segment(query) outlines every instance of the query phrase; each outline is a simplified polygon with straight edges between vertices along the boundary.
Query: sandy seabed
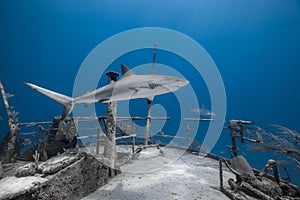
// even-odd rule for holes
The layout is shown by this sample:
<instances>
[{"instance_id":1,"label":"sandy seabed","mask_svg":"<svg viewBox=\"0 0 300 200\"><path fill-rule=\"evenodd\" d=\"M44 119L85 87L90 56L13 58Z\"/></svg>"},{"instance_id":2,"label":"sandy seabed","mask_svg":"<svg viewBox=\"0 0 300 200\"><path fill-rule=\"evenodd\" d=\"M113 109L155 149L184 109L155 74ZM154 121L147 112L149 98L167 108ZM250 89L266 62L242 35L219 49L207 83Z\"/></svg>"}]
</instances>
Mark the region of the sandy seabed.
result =
<instances>
[{"instance_id":1,"label":"sandy seabed","mask_svg":"<svg viewBox=\"0 0 300 200\"><path fill-rule=\"evenodd\" d=\"M213 159L185 152L184 150L166 147L162 148L162 152L155 148L148 148L143 150L138 157L121 167L122 173L115 177L107 184L82 199L83 200L105 199L109 200L114 199L130 200L137 199L174 199L181 200L204 199L225 200L229 198L219 190L219 162ZM227 184L227 180L235 177L223 167L224 184Z\"/></svg>"}]
</instances>

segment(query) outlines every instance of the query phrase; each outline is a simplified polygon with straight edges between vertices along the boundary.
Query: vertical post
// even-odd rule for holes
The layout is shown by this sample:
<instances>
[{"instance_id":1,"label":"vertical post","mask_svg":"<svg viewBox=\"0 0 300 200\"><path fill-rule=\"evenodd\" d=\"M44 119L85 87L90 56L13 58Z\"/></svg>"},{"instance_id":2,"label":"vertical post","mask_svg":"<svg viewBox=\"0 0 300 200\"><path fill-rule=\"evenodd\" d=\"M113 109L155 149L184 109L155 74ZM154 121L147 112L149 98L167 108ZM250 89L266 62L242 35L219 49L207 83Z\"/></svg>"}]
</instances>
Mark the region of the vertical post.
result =
<instances>
[{"instance_id":1,"label":"vertical post","mask_svg":"<svg viewBox=\"0 0 300 200\"><path fill-rule=\"evenodd\" d=\"M188 145L189 147L191 145L190 134L190 130L188 126L188 119L185 119L187 133L187 137Z\"/></svg>"},{"instance_id":2,"label":"vertical post","mask_svg":"<svg viewBox=\"0 0 300 200\"><path fill-rule=\"evenodd\" d=\"M107 114L105 124L106 136L104 150L104 157L108 158L109 162L109 166L110 168L114 168L115 167L116 153L116 143L115 139L116 129L116 102L109 102L111 103L107 103ZM107 72L106 74L109 78L109 84L110 84L114 83L119 75L118 73L114 72Z\"/></svg>"},{"instance_id":3,"label":"vertical post","mask_svg":"<svg viewBox=\"0 0 300 200\"><path fill-rule=\"evenodd\" d=\"M18 126L18 121L16 117L11 111L10 107L7 100L8 95L5 91L3 86L1 82L0 83L0 88L3 100L6 110L8 119L9 135L9 141L7 149L6 158L5 162L8 163L12 162L13 156L15 155L16 151L16 147L17 133L19 129Z\"/></svg>"},{"instance_id":4,"label":"vertical post","mask_svg":"<svg viewBox=\"0 0 300 200\"><path fill-rule=\"evenodd\" d=\"M97 128L97 136L96 141L97 139L96 144L96 154L99 155L99 151L100 141L99 142L100 138L100 121L98 121Z\"/></svg>"},{"instance_id":5,"label":"vertical post","mask_svg":"<svg viewBox=\"0 0 300 200\"><path fill-rule=\"evenodd\" d=\"M150 132L150 128L151 114L152 104L152 100L148 99L147 99L148 111L147 116L146 129L145 133L144 144L145 146L148 145Z\"/></svg>"},{"instance_id":6,"label":"vertical post","mask_svg":"<svg viewBox=\"0 0 300 200\"><path fill-rule=\"evenodd\" d=\"M229 123L230 133L232 141L232 148L234 156L237 156L238 154L237 146L236 141L236 130L235 132L236 126L236 121L234 120L230 120Z\"/></svg>"},{"instance_id":7,"label":"vertical post","mask_svg":"<svg viewBox=\"0 0 300 200\"><path fill-rule=\"evenodd\" d=\"M155 68L156 58L156 52L157 44L154 44L154 50L153 57L152 70L152 75L154 75L155 70L154 66Z\"/></svg>"},{"instance_id":8,"label":"vertical post","mask_svg":"<svg viewBox=\"0 0 300 200\"><path fill-rule=\"evenodd\" d=\"M79 140L77 139L79 136L79 130L78 126L79 128L78 123L79 121L77 117L75 117L73 118L74 122L77 135L76 136L77 141ZM49 135L47 134L43 134L47 136L46 142L47 141L49 141ZM78 142L77 142L76 146L78 147Z\"/></svg>"},{"instance_id":9,"label":"vertical post","mask_svg":"<svg viewBox=\"0 0 300 200\"><path fill-rule=\"evenodd\" d=\"M241 121L240 123L239 127L240 125L240 131L241 141L243 144L245 140L244 137L244 133L243 124Z\"/></svg>"},{"instance_id":10,"label":"vertical post","mask_svg":"<svg viewBox=\"0 0 300 200\"><path fill-rule=\"evenodd\" d=\"M275 181L279 184L281 179L278 167L277 163L274 161L273 166L274 175Z\"/></svg>"},{"instance_id":11,"label":"vertical post","mask_svg":"<svg viewBox=\"0 0 300 200\"><path fill-rule=\"evenodd\" d=\"M134 119L131 119L131 124L132 130L131 135L132 133L132 153L134 153L135 149L135 143L134 128Z\"/></svg>"},{"instance_id":12,"label":"vertical post","mask_svg":"<svg viewBox=\"0 0 300 200\"><path fill-rule=\"evenodd\" d=\"M220 183L220 189L222 192L224 187L223 184L223 175L222 164L222 160L220 157L219 162L219 169Z\"/></svg>"},{"instance_id":13,"label":"vertical post","mask_svg":"<svg viewBox=\"0 0 300 200\"><path fill-rule=\"evenodd\" d=\"M13 121L11 117L12 116L9 106L7 99L7 94L6 94L3 86L1 82L0 83L0 88L3 100L7 114L8 118L8 127L10 128L12 125Z\"/></svg>"},{"instance_id":14,"label":"vertical post","mask_svg":"<svg viewBox=\"0 0 300 200\"><path fill-rule=\"evenodd\" d=\"M79 121L77 117L73 118L73 119L75 126L75 128L78 135L78 128L79 130L78 126L79 128L78 123Z\"/></svg>"}]
</instances>

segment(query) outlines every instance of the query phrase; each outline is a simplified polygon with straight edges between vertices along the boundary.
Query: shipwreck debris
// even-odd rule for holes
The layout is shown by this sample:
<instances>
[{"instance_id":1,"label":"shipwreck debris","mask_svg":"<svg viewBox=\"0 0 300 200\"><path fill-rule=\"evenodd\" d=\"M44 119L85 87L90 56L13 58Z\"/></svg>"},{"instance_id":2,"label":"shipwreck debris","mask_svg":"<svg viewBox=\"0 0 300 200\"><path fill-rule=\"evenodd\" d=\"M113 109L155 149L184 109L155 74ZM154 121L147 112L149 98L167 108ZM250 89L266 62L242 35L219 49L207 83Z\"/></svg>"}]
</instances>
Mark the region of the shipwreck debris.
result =
<instances>
[{"instance_id":1,"label":"shipwreck debris","mask_svg":"<svg viewBox=\"0 0 300 200\"><path fill-rule=\"evenodd\" d=\"M20 177L33 176L36 172L36 167L35 163L31 162L27 164L18 168L16 171L15 176L19 178Z\"/></svg>"},{"instance_id":2,"label":"shipwreck debris","mask_svg":"<svg viewBox=\"0 0 300 200\"><path fill-rule=\"evenodd\" d=\"M249 150L257 152L273 152L277 155L285 155L287 159L287 163L295 163L295 165L294 169L298 172L300 172L300 135L298 132L294 131L282 126L278 125L270 125L271 130L267 130L257 126L251 127L255 131L261 135L261 139L263 142L257 144L253 144L248 147L248 151ZM288 173L287 174L289 177Z\"/></svg>"},{"instance_id":3,"label":"shipwreck debris","mask_svg":"<svg viewBox=\"0 0 300 200\"><path fill-rule=\"evenodd\" d=\"M281 179L279 171L277 162L275 160L269 159L264 169L260 172L256 170L255 172L246 159L242 156L238 156L238 148L236 142L236 138L240 139L242 143L246 140L252 143L257 144L262 144L263 140L261 134L257 134L258 136L256 140L249 138L244 136L244 126L245 124L249 125L252 122L241 120L230 120L229 123L230 134L232 141L232 146L227 146L233 153L233 157L230 161L220 157L219 164L220 186L220 190L232 199L249 199L246 197L251 197L257 199L269 200L276 199L299 199L300 195L300 189L296 186L286 182ZM236 180L230 179L228 181L231 189L226 189L223 184L223 170L222 163L224 163L231 172L236 175ZM268 175L269 170L273 170L273 176Z\"/></svg>"},{"instance_id":4,"label":"shipwreck debris","mask_svg":"<svg viewBox=\"0 0 300 200\"><path fill-rule=\"evenodd\" d=\"M0 162L0 180L3 176L4 172L1 160Z\"/></svg>"},{"instance_id":5,"label":"shipwreck debris","mask_svg":"<svg viewBox=\"0 0 300 200\"><path fill-rule=\"evenodd\" d=\"M61 121L61 116L56 116L58 117L54 117L48 129L43 128L41 123L34 124L41 130L43 135L44 135L44 139L39 143L21 154L20 157L21 160L29 160L33 161L33 155L36 151L40 154L40 158L44 161L53 156L55 156L59 153L63 153L65 149L71 148L75 148L77 143L77 132L75 124L73 118L67 117ZM25 123L21 124L25 126Z\"/></svg>"},{"instance_id":6,"label":"shipwreck debris","mask_svg":"<svg viewBox=\"0 0 300 200\"><path fill-rule=\"evenodd\" d=\"M298 187L291 184L286 183L280 179L279 173L276 162L269 160L265 168L262 172L258 173L254 173L251 167L247 161L243 156L235 156L232 160L228 161L220 157L220 169L219 167L220 174L220 190L232 199L244 199L243 196L249 196L258 199L268 200L277 199L285 199L296 198L300 196L300 191ZM222 163L224 163L232 173L236 175L236 181L229 179L228 182L230 186L230 191L223 186ZM266 173L272 167L274 171L274 175L275 179L269 177L265 177Z\"/></svg>"},{"instance_id":7,"label":"shipwreck debris","mask_svg":"<svg viewBox=\"0 0 300 200\"><path fill-rule=\"evenodd\" d=\"M73 118L68 117L63 120L60 119L60 117L54 117L52 122L38 122L20 123L17 117L19 112L14 111L12 106L9 105L7 99L7 94L4 89L4 88L0 81L0 88L3 100L6 110L8 118L9 133L5 136L1 142L0 151L0 157L3 163L9 163L13 162L17 159L32 161L34 159L32 156L36 150L39 155L38 159L46 160L50 157L56 155L63 152L63 148L74 148L77 143L77 131L74 122ZM35 127L39 130L28 132L21 132L20 134L21 127ZM24 152L20 152L22 148L27 145L35 145L28 150ZM42 126L46 124L50 125L47 129ZM35 138L36 141L33 141L33 138ZM31 134L33 137L30 137ZM39 139L42 138L42 141Z\"/></svg>"},{"instance_id":8,"label":"shipwreck debris","mask_svg":"<svg viewBox=\"0 0 300 200\"><path fill-rule=\"evenodd\" d=\"M109 165L111 168L115 168L116 156L116 139L115 141L116 133L116 121L117 123L116 115L116 111L117 103L115 102L111 102L107 103L107 112L106 119L104 119L105 131L106 138L105 136L104 156L109 160ZM107 72L106 75L108 76L109 80L109 84L112 84L116 82L119 75L118 73L114 72Z\"/></svg>"},{"instance_id":9,"label":"shipwreck debris","mask_svg":"<svg viewBox=\"0 0 300 200\"><path fill-rule=\"evenodd\" d=\"M9 106L7 98L10 97L14 96L10 94L5 92L4 88L1 82L0 83L0 88L3 101L6 111L8 119L8 125L9 131L8 133L3 140L5 142L1 144L2 148L8 147L5 151L4 148L1 153L4 153L5 155L4 163L9 163L14 161L15 160L15 156L17 153L17 134L19 130L18 124L19 125L18 119L17 117L18 113L14 111L10 105Z\"/></svg>"},{"instance_id":10,"label":"shipwreck debris","mask_svg":"<svg viewBox=\"0 0 300 200\"><path fill-rule=\"evenodd\" d=\"M100 156L96 156L90 153L82 151L80 151L75 154L71 153L64 153L59 156L55 156L44 162L42 162L38 165L38 169L35 168L35 163L32 162L18 169L17 177L11 175L0 180L0 199L39 199L43 200L52 199L80 199L108 182L115 174L119 173L119 171L115 171L104 164L104 158ZM111 173L112 170L115 173ZM14 185L12 190L12 185Z\"/></svg>"}]
</instances>

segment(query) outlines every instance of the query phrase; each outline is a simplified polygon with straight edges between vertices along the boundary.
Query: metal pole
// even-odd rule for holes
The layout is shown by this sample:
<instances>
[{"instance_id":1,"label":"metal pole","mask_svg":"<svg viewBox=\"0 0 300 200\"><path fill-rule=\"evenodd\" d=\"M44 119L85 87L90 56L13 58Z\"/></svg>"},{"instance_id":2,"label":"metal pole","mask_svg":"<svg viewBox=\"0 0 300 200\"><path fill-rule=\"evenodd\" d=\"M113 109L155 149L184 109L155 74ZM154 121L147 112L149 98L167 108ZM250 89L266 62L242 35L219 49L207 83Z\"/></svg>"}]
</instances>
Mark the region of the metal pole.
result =
<instances>
[{"instance_id":1,"label":"metal pole","mask_svg":"<svg viewBox=\"0 0 300 200\"><path fill-rule=\"evenodd\" d=\"M0 83L0 88L2 96L6 111L8 119L8 127L11 128L13 120L12 119L12 114L9 108L9 105L7 99L7 95L1 82Z\"/></svg>"},{"instance_id":2,"label":"metal pole","mask_svg":"<svg viewBox=\"0 0 300 200\"><path fill-rule=\"evenodd\" d=\"M188 119L185 119L186 126L187 132L187 136L188 146L192 145L191 144L190 137L190 130L188 126Z\"/></svg>"},{"instance_id":3,"label":"metal pole","mask_svg":"<svg viewBox=\"0 0 300 200\"><path fill-rule=\"evenodd\" d=\"M114 168L115 166L115 162L117 154L116 153L116 143L115 139L116 131L116 102L109 102L111 103L107 103L107 116L105 124L106 134L105 144L104 149L104 155L107 159L108 158L110 166L108 167ZM114 83L119 75L118 73L114 72L107 72L106 74L109 78L109 84L110 84Z\"/></svg>"},{"instance_id":4,"label":"metal pole","mask_svg":"<svg viewBox=\"0 0 300 200\"><path fill-rule=\"evenodd\" d=\"M151 114L152 104L152 100L147 99L148 109L147 119L146 126L145 136L144 140L144 144L145 146L148 145L150 132L150 128Z\"/></svg>"},{"instance_id":5,"label":"metal pole","mask_svg":"<svg viewBox=\"0 0 300 200\"><path fill-rule=\"evenodd\" d=\"M152 70L152 75L154 75L155 71L154 66L155 68L156 58L156 52L157 44L154 44L154 50L153 57Z\"/></svg>"},{"instance_id":6,"label":"metal pole","mask_svg":"<svg viewBox=\"0 0 300 200\"><path fill-rule=\"evenodd\" d=\"M134 119L132 119L131 122L132 130L131 135L132 133L132 153L134 153L135 149L135 142L134 129Z\"/></svg>"},{"instance_id":7,"label":"metal pole","mask_svg":"<svg viewBox=\"0 0 300 200\"><path fill-rule=\"evenodd\" d=\"M8 95L5 91L3 86L1 82L0 83L0 88L3 100L6 110L8 118L9 133L8 133L10 138L9 141L7 149L6 158L5 162L8 163L12 162L13 160L13 158L16 152L16 148L17 132L19 131L18 122L18 121L11 111L7 99Z\"/></svg>"},{"instance_id":8,"label":"metal pole","mask_svg":"<svg viewBox=\"0 0 300 200\"><path fill-rule=\"evenodd\" d=\"M98 122L97 129L97 136L96 140L97 138L96 145L96 154L99 155L99 148L100 144L99 146L100 142L99 139L100 141L100 122Z\"/></svg>"},{"instance_id":9,"label":"metal pole","mask_svg":"<svg viewBox=\"0 0 300 200\"><path fill-rule=\"evenodd\" d=\"M224 188L223 183L223 173L222 164L222 160L220 157L219 162L219 169L220 183L220 189L222 192Z\"/></svg>"},{"instance_id":10,"label":"metal pole","mask_svg":"<svg viewBox=\"0 0 300 200\"><path fill-rule=\"evenodd\" d=\"M237 156L238 154L238 152L236 140L236 133L235 129L237 124L236 125L236 121L232 120L230 120L229 123L230 133L232 141L232 149L234 156Z\"/></svg>"}]
</instances>

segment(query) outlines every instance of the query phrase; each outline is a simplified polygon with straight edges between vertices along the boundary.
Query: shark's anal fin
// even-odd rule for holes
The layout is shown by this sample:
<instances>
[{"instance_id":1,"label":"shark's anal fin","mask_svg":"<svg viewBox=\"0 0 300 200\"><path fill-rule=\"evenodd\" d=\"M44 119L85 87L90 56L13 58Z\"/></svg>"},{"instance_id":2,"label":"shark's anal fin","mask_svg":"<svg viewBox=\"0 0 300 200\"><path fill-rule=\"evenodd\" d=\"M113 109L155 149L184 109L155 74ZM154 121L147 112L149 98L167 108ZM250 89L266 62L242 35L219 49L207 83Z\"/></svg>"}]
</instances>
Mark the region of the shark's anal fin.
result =
<instances>
[{"instance_id":1,"label":"shark's anal fin","mask_svg":"<svg viewBox=\"0 0 300 200\"><path fill-rule=\"evenodd\" d=\"M153 102L154 98L154 96L149 96L145 99L147 99L147 104L151 104Z\"/></svg>"}]
</instances>

